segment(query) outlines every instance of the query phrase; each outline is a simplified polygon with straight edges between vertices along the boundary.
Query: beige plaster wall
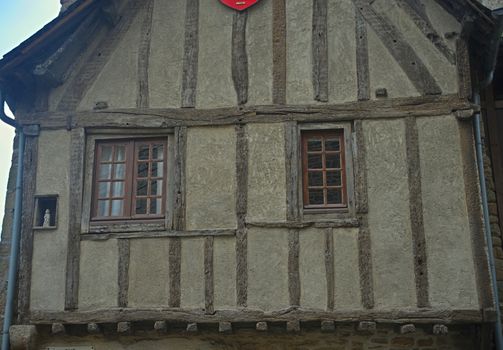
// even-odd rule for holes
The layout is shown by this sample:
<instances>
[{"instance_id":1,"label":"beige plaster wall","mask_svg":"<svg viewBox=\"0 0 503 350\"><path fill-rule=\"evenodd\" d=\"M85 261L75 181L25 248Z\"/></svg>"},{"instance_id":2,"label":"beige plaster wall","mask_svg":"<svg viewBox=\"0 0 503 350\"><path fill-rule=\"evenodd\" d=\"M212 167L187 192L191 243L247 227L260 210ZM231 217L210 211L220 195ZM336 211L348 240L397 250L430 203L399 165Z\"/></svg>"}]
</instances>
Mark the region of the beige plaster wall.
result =
<instances>
[{"instance_id":1,"label":"beige plaster wall","mask_svg":"<svg viewBox=\"0 0 503 350\"><path fill-rule=\"evenodd\" d=\"M325 230L312 228L313 229L303 230L299 233L299 263L300 281L301 297L300 304L303 308L327 310L327 272L325 266Z\"/></svg>"},{"instance_id":2,"label":"beige plaster wall","mask_svg":"<svg viewBox=\"0 0 503 350\"><path fill-rule=\"evenodd\" d=\"M463 166L461 157L460 138L457 122L454 116L447 116L434 118L418 118L418 126L421 164L424 224L428 265L428 275L430 290L430 303L436 307L478 308L478 301L472 251L465 194L464 193Z\"/></svg>"},{"instance_id":3,"label":"beige plaster wall","mask_svg":"<svg viewBox=\"0 0 503 350\"><path fill-rule=\"evenodd\" d=\"M248 139L249 158L248 163L248 179L247 220L251 222L281 222L286 220L286 184L285 155L285 135L284 124L276 123L274 124L249 124L246 128Z\"/></svg>"},{"instance_id":4,"label":"beige plaster wall","mask_svg":"<svg viewBox=\"0 0 503 350\"><path fill-rule=\"evenodd\" d=\"M186 179L186 225L188 230L203 229L236 228L235 196L236 182L236 168L235 164L236 154L236 136L234 126L228 127L200 127L188 129L187 144Z\"/></svg>"},{"instance_id":5,"label":"beige plaster wall","mask_svg":"<svg viewBox=\"0 0 503 350\"><path fill-rule=\"evenodd\" d=\"M36 195L58 194L58 208L57 229L49 230L35 231L34 235L30 303L31 310L63 310L65 303L65 288L68 232L69 185L70 133L65 131L42 131L39 136L38 145L37 179L36 184Z\"/></svg>"},{"instance_id":6,"label":"beige plaster wall","mask_svg":"<svg viewBox=\"0 0 503 350\"><path fill-rule=\"evenodd\" d=\"M214 284L214 309L234 309L236 306L236 258L235 237L216 237L214 240L213 254Z\"/></svg>"},{"instance_id":7,"label":"beige plaster wall","mask_svg":"<svg viewBox=\"0 0 503 350\"><path fill-rule=\"evenodd\" d=\"M334 279L335 283L334 292L334 301L335 309L358 309L362 308L361 301L361 294L359 270L359 262L358 229L354 228L340 228L333 230L334 254Z\"/></svg>"},{"instance_id":8,"label":"beige plaster wall","mask_svg":"<svg viewBox=\"0 0 503 350\"><path fill-rule=\"evenodd\" d=\"M128 307L142 307L167 306L169 293L169 239L141 239L130 241L129 278L128 301Z\"/></svg>"},{"instance_id":9,"label":"beige plaster wall","mask_svg":"<svg viewBox=\"0 0 503 350\"><path fill-rule=\"evenodd\" d=\"M454 17L449 14L434 0L422 0L426 13L430 22L440 36L442 36L449 47L455 52L457 36L451 39L445 38L445 34L450 33L461 33L462 26Z\"/></svg>"},{"instance_id":10,"label":"beige plaster wall","mask_svg":"<svg viewBox=\"0 0 503 350\"><path fill-rule=\"evenodd\" d=\"M410 219L408 177L405 141L405 128L404 119L384 121L364 121L363 125L365 142L366 162L368 182L368 204L369 208L368 219L371 241L375 305L377 309L395 308L416 305L416 300Z\"/></svg>"},{"instance_id":11,"label":"beige plaster wall","mask_svg":"<svg viewBox=\"0 0 503 350\"><path fill-rule=\"evenodd\" d=\"M204 308L205 304L205 296L204 253L204 238L187 238L182 240L181 269L180 290L181 288L181 308Z\"/></svg>"}]
</instances>

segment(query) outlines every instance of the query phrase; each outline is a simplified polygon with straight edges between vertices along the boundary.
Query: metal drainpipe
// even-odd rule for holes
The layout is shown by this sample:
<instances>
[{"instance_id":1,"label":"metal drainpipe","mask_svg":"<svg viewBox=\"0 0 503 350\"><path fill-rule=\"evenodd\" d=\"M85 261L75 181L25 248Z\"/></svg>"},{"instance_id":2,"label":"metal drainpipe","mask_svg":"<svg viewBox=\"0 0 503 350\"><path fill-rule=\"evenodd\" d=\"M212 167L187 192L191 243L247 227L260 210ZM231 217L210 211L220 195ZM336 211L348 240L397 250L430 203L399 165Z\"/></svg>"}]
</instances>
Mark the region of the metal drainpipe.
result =
<instances>
[{"instance_id":1,"label":"metal drainpipe","mask_svg":"<svg viewBox=\"0 0 503 350\"><path fill-rule=\"evenodd\" d=\"M11 126L15 127L18 134L18 146L17 169L15 193L14 216L11 237L11 249L9 261L8 280L7 296L4 317L4 321L2 333L2 341L1 350L9 350L10 346L9 335L9 329L11 325L14 308L14 303L16 288L16 282L20 241L21 216L22 194L23 162L24 148L25 143L23 130L19 126L14 119L9 118L4 112L4 98L0 89L0 120Z\"/></svg>"}]
</instances>

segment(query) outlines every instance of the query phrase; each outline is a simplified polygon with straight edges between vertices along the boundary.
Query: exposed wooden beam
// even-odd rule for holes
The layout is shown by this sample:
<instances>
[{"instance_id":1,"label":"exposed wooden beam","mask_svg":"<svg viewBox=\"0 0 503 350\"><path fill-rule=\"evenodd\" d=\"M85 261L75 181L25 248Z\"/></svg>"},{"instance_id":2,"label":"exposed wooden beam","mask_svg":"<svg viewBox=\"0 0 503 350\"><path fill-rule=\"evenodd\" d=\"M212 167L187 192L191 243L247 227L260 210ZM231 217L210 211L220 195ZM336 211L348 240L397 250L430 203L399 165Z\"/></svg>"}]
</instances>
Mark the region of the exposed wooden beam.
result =
<instances>
[{"instance_id":1,"label":"exposed wooden beam","mask_svg":"<svg viewBox=\"0 0 503 350\"><path fill-rule=\"evenodd\" d=\"M313 7L312 30L312 45L313 67L313 76L314 100L322 102L328 102L328 92L329 88L328 79L328 41L327 37L328 33L328 23L327 19L328 11L328 4L327 0L313 0Z\"/></svg>"},{"instance_id":2,"label":"exposed wooden beam","mask_svg":"<svg viewBox=\"0 0 503 350\"><path fill-rule=\"evenodd\" d=\"M286 0L272 0L273 10L273 30L272 34L273 44L273 104L282 105L286 104Z\"/></svg>"},{"instance_id":3,"label":"exposed wooden beam","mask_svg":"<svg viewBox=\"0 0 503 350\"><path fill-rule=\"evenodd\" d=\"M248 13L246 10L241 12L236 11L233 17L232 40L232 76L237 97L237 104L240 105L246 104L248 97L248 58L246 50L246 29Z\"/></svg>"},{"instance_id":4,"label":"exposed wooden beam","mask_svg":"<svg viewBox=\"0 0 503 350\"><path fill-rule=\"evenodd\" d=\"M152 28L152 21L154 5L154 0L147 0L144 5L144 9L142 10L144 18L142 24L140 36L140 41L138 47L138 65L137 95L136 108L149 108L149 63Z\"/></svg>"},{"instance_id":5,"label":"exposed wooden beam","mask_svg":"<svg viewBox=\"0 0 503 350\"><path fill-rule=\"evenodd\" d=\"M186 4L185 36L182 83L181 100L181 107L195 107L196 103L197 81L198 71L199 31L199 0L188 0Z\"/></svg>"}]
</instances>

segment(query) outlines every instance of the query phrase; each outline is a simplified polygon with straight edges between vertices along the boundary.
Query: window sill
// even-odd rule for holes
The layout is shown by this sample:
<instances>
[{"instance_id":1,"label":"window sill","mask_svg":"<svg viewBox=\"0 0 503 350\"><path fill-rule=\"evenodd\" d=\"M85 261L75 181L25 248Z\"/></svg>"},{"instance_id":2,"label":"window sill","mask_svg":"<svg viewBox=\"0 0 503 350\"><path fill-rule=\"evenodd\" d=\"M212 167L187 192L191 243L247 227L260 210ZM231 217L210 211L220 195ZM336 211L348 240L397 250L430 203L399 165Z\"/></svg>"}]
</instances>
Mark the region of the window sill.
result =
<instances>
[{"instance_id":1,"label":"window sill","mask_svg":"<svg viewBox=\"0 0 503 350\"><path fill-rule=\"evenodd\" d=\"M164 220L151 220L153 221L131 222L126 222L122 221L118 222L106 222L102 221L98 222L91 222L88 232L84 232L87 233L95 234L112 233L142 232L163 231L166 229Z\"/></svg>"}]
</instances>

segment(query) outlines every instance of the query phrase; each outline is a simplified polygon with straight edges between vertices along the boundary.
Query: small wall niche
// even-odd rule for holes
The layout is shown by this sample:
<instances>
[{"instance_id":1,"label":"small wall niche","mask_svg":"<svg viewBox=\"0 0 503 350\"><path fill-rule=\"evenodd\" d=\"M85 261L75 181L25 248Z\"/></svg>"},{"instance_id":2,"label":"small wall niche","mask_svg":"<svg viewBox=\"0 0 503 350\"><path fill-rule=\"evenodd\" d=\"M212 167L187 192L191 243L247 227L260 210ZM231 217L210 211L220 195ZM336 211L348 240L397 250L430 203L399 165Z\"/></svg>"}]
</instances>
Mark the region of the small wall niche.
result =
<instances>
[{"instance_id":1,"label":"small wall niche","mask_svg":"<svg viewBox=\"0 0 503 350\"><path fill-rule=\"evenodd\" d=\"M57 214L58 208L58 195L36 195L35 198L35 208L34 229L57 229L57 222L58 218Z\"/></svg>"}]
</instances>

